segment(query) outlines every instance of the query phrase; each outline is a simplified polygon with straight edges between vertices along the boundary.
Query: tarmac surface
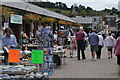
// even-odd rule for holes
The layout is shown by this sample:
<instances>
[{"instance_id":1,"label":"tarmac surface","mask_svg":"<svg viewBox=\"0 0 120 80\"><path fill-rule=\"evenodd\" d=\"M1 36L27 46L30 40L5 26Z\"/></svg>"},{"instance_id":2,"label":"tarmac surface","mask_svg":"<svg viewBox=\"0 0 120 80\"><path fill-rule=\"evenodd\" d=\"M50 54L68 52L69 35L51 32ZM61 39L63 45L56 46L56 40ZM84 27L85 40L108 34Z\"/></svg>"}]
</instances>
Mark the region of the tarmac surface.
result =
<instances>
[{"instance_id":1,"label":"tarmac surface","mask_svg":"<svg viewBox=\"0 0 120 80\"><path fill-rule=\"evenodd\" d=\"M101 59L98 60L97 58L96 61L92 61L91 58L90 48L88 47L85 52L86 56L86 59L84 60L77 60L76 54L76 50L74 53L74 57L72 58L70 58L69 53L70 53L69 49L66 53L67 57L66 60L66 64L62 64L61 68L56 68L54 71L54 75L49 78L116 78L120 77L120 75L118 73L118 66L116 62L116 57L113 53L113 57L112 59L108 59L107 52L107 50L104 46L102 50L102 55Z\"/></svg>"}]
</instances>

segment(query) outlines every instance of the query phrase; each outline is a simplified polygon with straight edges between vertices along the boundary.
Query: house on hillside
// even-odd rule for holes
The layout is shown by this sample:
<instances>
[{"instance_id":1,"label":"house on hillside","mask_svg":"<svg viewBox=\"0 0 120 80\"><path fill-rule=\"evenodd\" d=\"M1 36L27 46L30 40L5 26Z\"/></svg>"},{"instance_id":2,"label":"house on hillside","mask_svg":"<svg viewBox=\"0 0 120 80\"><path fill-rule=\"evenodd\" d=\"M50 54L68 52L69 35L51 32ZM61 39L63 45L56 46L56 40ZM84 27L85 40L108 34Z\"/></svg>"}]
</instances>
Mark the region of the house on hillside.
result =
<instances>
[{"instance_id":1,"label":"house on hillside","mask_svg":"<svg viewBox=\"0 0 120 80\"><path fill-rule=\"evenodd\" d=\"M100 26L101 22L100 17L99 16L87 17L86 17L77 16L71 19L75 20L78 24L79 22L84 28L85 29L89 29L87 28L92 29L96 29L98 31L102 29L101 25L102 26L101 24Z\"/></svg>"},{"instance_id":2,"label":"house on hillside","mask_svg":"<svg viewBox=\"0 0 120 80\"><path fill-rule=\"evenodd\" d=\"M120 29L120 19L119 17L116 21L116 26L117 30Z\"/></svg>"},{"instance_id":3,"label":"house on hillside","mask_svg":"<svg viewBox=\"0 0 120 80\"><path fill-rule=\"evenodd\" d=\"M117 16L109 15L105 15L107 16L104 16L103 21L106 23L104 24L109 26L107 27L112 31L116 30L116 20Z\"/></svg>"}]
</instances>

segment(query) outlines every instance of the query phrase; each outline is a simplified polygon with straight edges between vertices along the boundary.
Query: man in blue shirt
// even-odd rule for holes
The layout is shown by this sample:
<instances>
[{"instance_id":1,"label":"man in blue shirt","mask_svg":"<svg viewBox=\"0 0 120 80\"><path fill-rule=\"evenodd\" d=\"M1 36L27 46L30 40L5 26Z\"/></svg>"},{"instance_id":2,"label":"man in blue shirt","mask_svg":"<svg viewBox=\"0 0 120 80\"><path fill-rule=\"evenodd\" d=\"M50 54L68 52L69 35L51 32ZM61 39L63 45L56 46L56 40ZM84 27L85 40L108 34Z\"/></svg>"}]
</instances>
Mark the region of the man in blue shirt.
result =
<instances>
[{"instance_id":1,"label":"man in blue shirt","mask_svg":"<svg viewBox=\"0 0 120 80\"><path fill-rule=\"evenodd\" d=\"M91 50L92 60L95 61L95 56L96 52L98 49L99 38L97 34L95 32L97 31L93 30L91 34L89 36L88 42L89 40Z\"/></svg>"},{"instance_id":2,"label":"man in blue shirt","mask_svg":"<svg viewBox=\"0 0 120 80\"><path fill-rule=\"evenodd\" d=\"M6 28L5 30L5 34L2 39L2 42L4 53L5 60L4 58L5 62L5 64L8 64L8 51L9 53L8 49L13 48L15 48L17 44L16 37L12 34L12 30L10 28Z\"/></svg>"}]
</instances>

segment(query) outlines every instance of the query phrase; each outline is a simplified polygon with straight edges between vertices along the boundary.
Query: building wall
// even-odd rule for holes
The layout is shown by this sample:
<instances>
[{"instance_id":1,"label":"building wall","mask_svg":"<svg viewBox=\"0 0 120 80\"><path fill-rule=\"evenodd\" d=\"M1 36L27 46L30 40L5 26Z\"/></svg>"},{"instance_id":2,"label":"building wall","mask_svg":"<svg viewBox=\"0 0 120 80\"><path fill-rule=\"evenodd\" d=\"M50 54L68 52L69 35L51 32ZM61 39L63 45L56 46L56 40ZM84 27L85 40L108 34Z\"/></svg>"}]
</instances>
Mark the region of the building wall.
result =
<instances>
[{"instance_id":1,"label":"building wall","mask_svg":"<svg viewBox=\"0 0 120 80\"><path fill-rule=\"evenodd\" d=\"M118 9L120 12L120 0L118 3Z\"/></svg>"},{"instance_id":2,"label":"building wall","mask_svg":"<svg viewBox=\"0 0 120 80\"><path fill-rule=\"evenodd\" d=\"M116 17L104 17L105 25L108 25L108 27L116 27L116 23L115 20L116 22Z\"/></svg>"},{"instance_id":3,"label":"building wall","mask_svg":"<svg viewBox=\"0 0 120 80\"><path fill-rule=\"evenodd\" d=\"M120 20L116 23L117 27L117 30L120 29Z\"/></svg>"}]
</instances>

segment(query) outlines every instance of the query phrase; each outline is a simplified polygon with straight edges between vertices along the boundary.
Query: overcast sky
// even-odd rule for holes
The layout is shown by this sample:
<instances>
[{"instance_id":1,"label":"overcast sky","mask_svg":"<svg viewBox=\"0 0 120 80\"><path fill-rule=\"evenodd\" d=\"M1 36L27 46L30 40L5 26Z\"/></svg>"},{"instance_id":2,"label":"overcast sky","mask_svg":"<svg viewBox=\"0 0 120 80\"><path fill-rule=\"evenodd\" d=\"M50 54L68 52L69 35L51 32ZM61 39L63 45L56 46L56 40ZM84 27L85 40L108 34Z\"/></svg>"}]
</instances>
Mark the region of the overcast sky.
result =
<instances>
[{"instance_id":1,"label":"overcast sky","mask_svg":"<svg viewBox=\"0 0 120 80\"><path fill-rule=\"evenodd\" d=\"M86 6L88 6L94 9L95 10L102 10L106 8L111 9L113 7L117 8L118 10L118 1L120 1L120 0L49 0L47 1L54 2L61 2L66 3L68 7L69 7L74 4L77 3L79 5L80 4ZM44 1L46 0L42 0Z\"/></svg>"}]
</instances>

